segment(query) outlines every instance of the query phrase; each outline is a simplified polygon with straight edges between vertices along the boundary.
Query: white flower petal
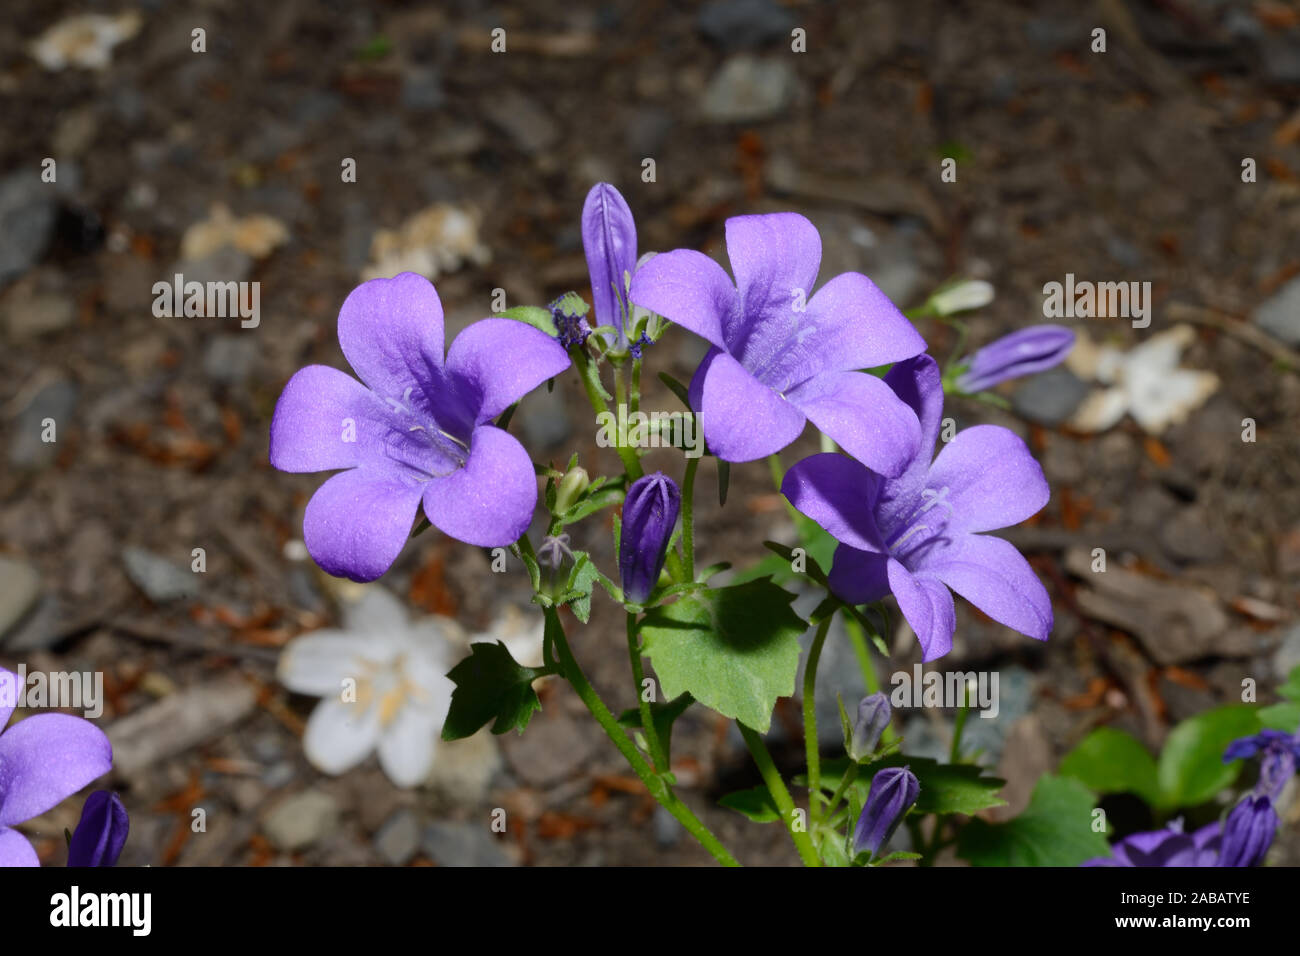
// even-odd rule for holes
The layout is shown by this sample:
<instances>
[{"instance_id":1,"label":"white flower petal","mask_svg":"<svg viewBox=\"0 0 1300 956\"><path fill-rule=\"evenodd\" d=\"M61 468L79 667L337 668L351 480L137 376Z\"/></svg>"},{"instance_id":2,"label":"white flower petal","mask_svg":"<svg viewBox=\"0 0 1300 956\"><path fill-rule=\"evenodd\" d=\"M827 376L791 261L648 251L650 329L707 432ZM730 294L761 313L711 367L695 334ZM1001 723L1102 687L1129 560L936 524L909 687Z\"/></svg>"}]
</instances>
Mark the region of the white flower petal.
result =
<instances>
[{"instance_id":1,"label":"white flower petal","mask_svg":"<svg viewBox=\"0 0 1300 956\"><path fill-rule=\"evenodd\" d=\"M406 608L398 598L381 585L372 585L363 589L359 597L342 608L346 629L358 634L391 636L405 634L409 625L409 616Z\"/></svg>"},{"instance_id":2,"label":"white flower petal","mask_svg":"<svg viewBox=\"0 0 1300 956\"><path fill-rule=\"evenodd\" d=\"M309 761L323 772L336 775L346 772L359 764L374 750L380 734L378 708L357 703L345 703L337 697L324 699L316 708L309 719L303 741L304 751Z\"/></svg>"},{"instance_id":3,"label":"white flower petal","mask_svg":"<svg viewBox=\"0 0 1300 956\"><path fill-rule=\"evenodd\" d=\"M429 775L432 768L442 726L442 717L421 708L407 706L402 709L395 719L383 732L379 742L379 758L381 766L392 782L401 787L413 787L423 782Z\"/></svg>"},{"instance_id":4,"label":"white flower petal","mask_svg":"<svg viewBox=\"0 0 1300 956\"><path fill-rule=\"evenodd\" d=\"M288 643L282 652L278 663L277 674L280 683L294 692L324 697L336 697L342 692L342 682L345 678L358 676L357 638L354 634L331 629L321 629L299 637Z\"/></svg>"}]
</instances>

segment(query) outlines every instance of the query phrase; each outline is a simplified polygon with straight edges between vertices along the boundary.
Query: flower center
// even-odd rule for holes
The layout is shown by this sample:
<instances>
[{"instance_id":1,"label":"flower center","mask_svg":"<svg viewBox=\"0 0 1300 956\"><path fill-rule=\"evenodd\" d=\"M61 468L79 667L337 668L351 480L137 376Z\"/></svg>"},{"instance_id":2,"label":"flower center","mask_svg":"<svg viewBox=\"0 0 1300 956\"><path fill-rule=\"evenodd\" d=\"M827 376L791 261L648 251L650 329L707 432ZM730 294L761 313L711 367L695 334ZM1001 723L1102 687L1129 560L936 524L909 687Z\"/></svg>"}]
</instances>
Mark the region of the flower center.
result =
<instances>
[{"instance_id":1,"label":"flower center","mask_svg":"<svg viewBox=\"0 0 1300 956\"><path fill-rule=\"evenodd\" d=\"M947 500L951 489L947 486L938 489L926 488L922 490L918 502L912 511L894 530L886 539L886 545L889 551L897 556L912 556L932 542L936 544L941 540L953 511L952 503Z\"/></svg>"},{"instance_id":2,"label":"flower center","mask_svg":"<svg viewBox=\"0 0 1300 956\"><path fill-rule=\"evenodd\" d=\"M440 426L430 415L414 407L411 400L414 388L407 388L400 400L391 398L386 399L394 414L385 441L386 450L390 459L408 468L420 482L447 476L465 466L470 450L468 442Z\"/></svg>"}]
</instances>

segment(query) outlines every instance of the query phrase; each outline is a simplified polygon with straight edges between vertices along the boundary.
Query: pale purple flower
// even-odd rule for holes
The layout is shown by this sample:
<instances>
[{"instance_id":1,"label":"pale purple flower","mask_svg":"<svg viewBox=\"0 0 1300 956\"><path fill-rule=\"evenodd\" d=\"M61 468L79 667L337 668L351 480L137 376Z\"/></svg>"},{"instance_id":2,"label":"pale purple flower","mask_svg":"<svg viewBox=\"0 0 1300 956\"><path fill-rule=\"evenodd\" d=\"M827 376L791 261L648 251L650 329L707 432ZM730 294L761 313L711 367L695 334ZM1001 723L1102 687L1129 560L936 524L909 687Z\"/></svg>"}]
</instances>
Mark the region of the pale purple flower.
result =
<instances>
[{"instance_id":1,"label":"pale purple flower","mask_svg":"<svg viewBox=\"0 0 1300 956\"><path fill-rule=\"evenodd\" d=\"M1274 839L1280 820L1268 796L1249 795L1241 800L1229 813L1223 823L1219 865L1226 867L1257 867L1263 860Z\"/></svg>"},{"instance_id":2,"label":"pale purple flower","mask_svg":"<svg viewBox=\"0 0 1300 956\"><path fill-rule=\"evenodd\" d=\"M0 867L39 867L39 859L25 837L12 828L48 811L111 769L112 748L105 734L84 718L61 714L37 714L4 729L16 705L21 687L18 674L0 669Z\"/></svg>"},{"instance_id":3,"label":"pale purple flower","mask_svg":"<svg viewBox=\"0 0 1300 956\"><path fill-rule=\"evenodd\" d=\"M617 345L626 347L627 341L625 321L629 311L627 300L627 280L637 269L637 240L635 223L630 209L618 190L608 183L597 183L587 194L582 213L582 238L592 289L597 324L613 326L617 331Z\"/></svg>"},{"instance_id":4,"label":"pale purple flower","mask_svg":"<svg viewBox=\"0 0 1300 956\"><path fill-rule=\"evenodd\" d=\"M956 616L950 587L991 618L1030 637L1046 641L1054 621L1048 594L1022 555L1007 540L979 533L1007 527L1029 518L1047 503L1050 491L1042 472L1022 440L1005 428L981 424L962 431L930 461L942 418L943 388L935 360L925 355L897 364L884 380L916 413L921 423L922 447L898 478L882 478L861 463L839 454L817 454L803 460L788 470L781 489L793 505L839 540L829 578L831 589L853 605L874 602L892 592L922 646L925 661L933 661L950 651Z\"/></svg>"},{"instance_id":5,"label":"pale purple flower","mask_svg":"<svg viewBox=\"0 0 1300 956\"><path fill-rule=\"evenodd\" d=\"M869 850L872 856L877 855L882 847L890 838L910 807L916 802L920 791L919 781L909 767L887 767L879 771L872 777L867 798L854 831L854 853L860 853Z\"/></svg>"},{"instance_id":6,"label":"pale purple flower","mask_svg":"<svg viewBox=\"0 0 1300 956\"><path fill-rule=\"evenodd\" d=\"M1261 761L1256 793L1276 800L1289 779L1296 771L1300 755L1300 733L1293 736L1279 730L1265 729L1257 734L1235 740L1226 748L1223 758L1225 763L1235 760L1259 756Z\"/></svg>"},{"instance_id":7,"label":"pale purple flower","mask_svg":"<svg viewBox=\"0 0 1300 956\"><path fill-rule=\"evenodd\" d=\"M123 802L117 794L109 791L95 791L86 799L79 823L73 833L68 853L68 867L114 867L127 840L129 829L129 818Z\"/></svg>"},{"instance_id":8,"label":"pale purple flower","mask_svg":"<svg viewBox=\"0 0 1300 956\"><path fill-rule=\"evenodd\" d=\"M1045 324L1032 326L1005 336L983 347L961 363L966 368L956 380L957 387L964 392L973 393L988 389L1002 382L1047 370L1063 362L1075 342L1075 332L1065 326Z\"/></svg>"},{"instance_id":9,"label":"pale purple flower","mask_svg":"<svg viewBox=\"0 0 1300 956\"><path fill-rule=\"evenodd\" d=\"M860 702L852 726L848 750L851 760L858 761L875 751L884 732L890 723L892 711L887 695L879 691L863 698Z\"/></svg>"},{"instance_id":10,"label":"pale purple flower","mask_svg":"<svg viewBox=\"0 0 1300 956\"><path fill-rule=\"evenodd\" d=\"M681 499L680 491L674 481L659 471L637 479L628 490L624 504L620 536L619 559L621 579L625 600L637 604L643 603L654 589L664 566L668 547L680 511Z\"/></svg>"},{"instance_id":11,"label":"pale purple flower","mask_svg":"<svg viewBox=\"0 0 1300 956\"><path fill-rule=\"evenodd\" d=\"M1219 865L1220 847L1222 839L1221 827L1217 821L1189 834L1183 832L1181 820L1176 820L1170 826L1160 830L1135 833L1118 841L1111 846L1111 856L1094 858L1079 864L1085 867L1211 867Z\"/></svg>"},{"instance_id":12,"label":"pale purple flower","mask_svg":"<svg viewBox=\"0 0 1300 956\"><path fill-rule=\"evenodd\" d=\"M682 249L659 255L642 264L632 281L631 300L638 306L656 312L706 339L712 345L688 388L692 408L701 413L704 436L711 451L724 461L743 462L774 454L795 440L809 420L848 452L879 472L895 475L915 456L919 438L916 417L879 378L857 371L896 362L924 352L925 342L901 313L867 277L857 273L838 274L813 295L821 258L821 240L812 222L795 213L735 217L726 222L726 244L736 284L716 262L699 252Z\"/></svg>"},{"instance_id":13,"label":"pale purple flower","mask_svg":"<svg viewBox=\"0 0 1300 956\"><path fill-rule=\"evenodd\" d=\"M490 423L514 402L570 365L568 355L557 341L537 329L515 320L490 318L473 323L453 341L444 359L443 309L433 285L420 275L405 272L391 279L374 279L354 289L340 310L338 333L342 352L365 385L335 368L317 365L302 369L288 382L276 406L270 434L270 463L288 473L341 470L318 489L305 509L304 542L316 562L329 573L359 581L375 580L391 566L408 538L420 503L430 523L450 536L475 546L509 546L528 528L537 501L537 484L530 456L514 437Z\"/></svg>"}]
</instances>

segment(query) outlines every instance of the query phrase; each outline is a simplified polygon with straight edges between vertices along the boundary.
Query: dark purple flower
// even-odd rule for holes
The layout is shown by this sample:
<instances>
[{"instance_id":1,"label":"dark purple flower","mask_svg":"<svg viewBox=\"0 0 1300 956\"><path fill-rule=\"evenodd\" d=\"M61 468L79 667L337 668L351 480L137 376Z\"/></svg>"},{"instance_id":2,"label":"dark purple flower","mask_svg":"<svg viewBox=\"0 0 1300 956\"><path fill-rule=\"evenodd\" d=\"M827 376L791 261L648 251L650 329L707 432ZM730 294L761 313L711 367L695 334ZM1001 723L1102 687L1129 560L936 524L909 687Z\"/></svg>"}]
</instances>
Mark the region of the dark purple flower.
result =
<instances>
[{"instance_id":1,"label":"dark purple flower","mask_svg":"<svg viewBox=\"0 0 1300 956\"><path fill-rule=\"evenodd\" d=\"M68 867L111 867L116 864L127 838L129 830L129 819L125 807L117 794L109 791L96 791L86 799L80 820L72 836L68 854Z\"/></svg>"},{"instance_id":2,"label":"dark purple flower","mask_svg":"<svg viewBox=\"0 0 1300 956\"><path fill-rule=\"evenodd\" d=\"M916 453L919 437L915 415L876 377L859 371L906 359L925 350L925 342L887 297L866 277L857 273L838 274L813 295L821 258L821 242L815 226L798 213L734 217L726 222L726 243L736 284L715 261L697 251L681 249L656 256L641 265L632 281L631 302L667 318L706 339L712 345L689 386L691 407L701 413L704 436L711 451L725 461L744 462L776 453L798 438L808 419L851 454L879 472L895 476Z\"/></svg>"},{"instance_id":3,"label":"dark purple flower","mask_svg":"<svg viewBox=\"0 0 1300 956\"><path fill-rule=\"evenodd\" d=\"M874 752L884 731L889 725L891 718L891 709L888 697L882 692L877 692L863 698L859 704L856 717L853 723L849 751L850 758L856 761Z\"/></svg>"},{"instance_id":4,"label":"dark purple flower","mask_svg":"<svg viewBox=\"0 0 1300 956\"><path fill-rule=\"evenodd\" d=\"M1217 821L1189 834L1183 832L1181 819L1164 829L1133 834L1118 841L1111 846L1111 856L1090 859L1080 865L1087 867L1210 867L1219 865L1221 836L1220 825Z\"/></svg>"},{"instance_id":5,"label":"dark purple flower","mask_svg":"<svg viewBox=\"0 0 1300 956\"><path fill-rule=\"evenodd\" d=\"M841 598L855 604L874 602L892 592L922 646L925 661L933 661L950 651L956 611L950 587L994 620L1037 640L1046 640L1054 622L1048 594L1022 555L1005 539L978 533L1011 526L1033 515L1047 503L1050 491L1041 470L1022 440L1005 428L980 424L963 430L930 461L942 417L943 389L935 360L925 355L897 364L884 380L917 413L922 429L922 447L898 478L882 478L861 463L839 454L817 454L803 460L788 470L781 489L792 504L840 541L829 577L830 588Z\"/></svg>"},{"instance_id":6,"label":"dark purple flower","mask_svg":"<svg viewBox=\"0 0 1300 956\"><path fill-rule=\"evenodd\" d=\"M623 510L619 554L620 572L625 601L636 604L644 603L654 589L664 566L668 547L680 510L680 490L672 479L658 471L636 480L628 490Z\"/></svg>"},{"instance_id":7,"label":"dark purple flower","mask_svg":"<svg viewBox=\"0 0 1300 956\"><path fill-rule=\"evenodd\" d=\"M635 223L628 205L617 189L607 183L597 183L587 194L582 213L582 238L592 289L597 324L613 326L617 331L617 346L625 346L627 342L625 322L628 312L626 288L628 279L636 271L637 243Z\"/></svg>"},{"instance_id":8,"label":"dark purple flower","mask_svg":"<svg viewBox=\"0 0 1300 956\"><path fill-rule=\"evenodd\" d=\"M1257 794L1276 800L1289 779L1296 771L1300 755L1300 733L1294 736L1278 730L1264 729L1257 734L1233 741L1225 751L1223 759L1225 763L1235 760L1259 756L1261 760L1259 778L1255 789Z\"/></svg>"},{"instance_id":9,"label":"dark purple flower","mask_svg":"<svg viewBox=\"0 0 1300 956\"><path fill-rule=\"evenodd\" d=\"M968 394L983 391L1005 381L1047 370L1063 361L1073 346L1075 339L1074 331L1064 326L1046 324L1032 326L1000 338L978 350L961 363L967 367L956 380L957 387Z\"/></svg>"},{"instance_id":10,"label":"dark purple flower","mask_svg":"<svg viewBox=\"0 0 1300 956\"><path fill-rule=\"evenodd\" d=\"M869 850L874 857L892 835L908 810L917 800L920 790L919 781L909 768L905 766L885 768L879 771L872 778L867 799L854 831L854 854Z\"/></svg>"},{"instance_id":11,"label":"dark purple flower","mask_svg":"<svg viewBox=\"0 0 1300 956\"><path fill-rule=\"evenodd\" d=\"M270 463L287 473L341 470L318 489L305 510L304 537L309 552L326 572L358 581L375 580L391 566L407 539L420 503L430 523L450 536L473 545L491 547L514 543L529 525L537 501L537 486L532 461L517 439L490 423L517 399L569 366L569 356L555 339L519 321L491 318L473 323L456 337L444 359L443 311L434 287L422 275L403 273L391 279L374 279L354 289L340 310L338 333L342 352L365 385L336 369L318 365L303 368L288 382L276 406L270 434Z\"/></svg>"},{"instance_id":12,"label":"dark purple flower","mask_svg":"<svg viewBox=\"0 0 1300 956\"><path fill-rule=\"evenodd\" d=\"M548 305L560 343L566 350L582 346L591 334L591 328L584 315L572 314L566 307L567 296L562 296Z\"/></svg>"},{"instance_id":13,"label":"dark purple flower","mask_svg":"<svg viewBox=\"0 0 1300 956\"><path fill-rule=\"evenodd\" d=\"M12 827L45 813L112 768L112 748L105 734L85 719L63 714L41 714L30 717L4 729L18 700L21 679L15 674L0 668L0 867L39 866L39 859L25 837Z\"/></svg>"},{"instance_id":14,"label":"dark purple flower","mask_svg":"<svg viewBox=\"0 0 1300 956\"><path fill-rule=\"evenodd\" d=\"M1261 863L1271 844L1279 824L1279 818L1268 796L1247 796L1230 811L1223 824L1221 851L1218 865L1226 867L1253 867Z\"/></svg>"}]
</instances>

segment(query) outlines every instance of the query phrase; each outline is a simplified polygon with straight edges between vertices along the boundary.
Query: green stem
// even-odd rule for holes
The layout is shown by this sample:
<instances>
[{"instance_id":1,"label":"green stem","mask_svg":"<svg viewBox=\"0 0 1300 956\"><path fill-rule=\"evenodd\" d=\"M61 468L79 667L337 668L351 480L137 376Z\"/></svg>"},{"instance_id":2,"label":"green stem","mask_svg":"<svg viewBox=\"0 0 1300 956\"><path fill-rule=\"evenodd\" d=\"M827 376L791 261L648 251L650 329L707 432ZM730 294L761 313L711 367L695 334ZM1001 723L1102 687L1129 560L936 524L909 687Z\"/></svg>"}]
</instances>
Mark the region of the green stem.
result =
<instances>
[{"instance_id":1,"label":"green stem","mask_svg":"<svg viewBox=\"0 0 1300 956\"><path fill-rule=\"evenodd\" d=\"M628 611L626 624L627 640L642 727L656 769L662 773L670 770L669 758L660 738L654 722L652 708L644 692L645 679L637 632L637 619L634 613Z\"/></svg>"},{"instance_id":2,"label":"green stem","mask_svg":"<svg viewBox=\"0 0 1300 956\"><path fill-rule=\"evenodd\" d=\"M740 866L738 862L713 834L673 792L665 780L650 767L586 678L572 653L555 608L546 608L547 630L552 632L554 645L558 653L564 675L598 723L648 789L651 795L673 815L705 848L718 862L728 866Z\"/></svg>"},{"instance_id":3,"label":"green stem","mask_svg":"<svg viewBox=\"0 0 1300 956\"><path fill-rule=\"evenodd\" d=\"M819 744L817 733L815 701L815 686L819 661L833 615L828 615L819 626L808 654L804 672L802 703L811 823L814 828L820 818L821 782Z\"/></svg>"},{"instance_id":4,"label":"green stem","mask_svg":"<svg viewBox=\"0 0 1300 956\"><path fill-rule=\"evenodd\" d=\"M864 686L868 695L879 692L880 685L866 637L856 617L845 612L844 618L845 628L855 652L864 681ZM882 735L882 743L889 743L896 739L896 735L891 725L886 727Z\"/></svg>"},{"instance_id":5,"label":"green stem","mask_svg":"<svg viewBox=\"0 0 1300 956\"><path fill-rule=\"evenodd\" d=\"M688 457L683 481L681 514L683 523L682 548L684 567L684 575L688 583L694 583L695 577L693 519L693 492L696 474L700 459Z\"/></svg>"},{"instance_id":6,"label":"green stem","mask_svg":"<svg viewBox=\"0 0 1300 956\"><path fill-rule=\"evenodd\" d=\"M950 763L957 764L961 759L961 739L969 713L969 695L967 686L963 684L961 703L955 718L953 736L950 751Z\"/></svg>"},{"instance_id":7,"label":"green stem","mask_svg":"<svg viewBox=\"0 0 1300 956\"><path fill-rule=\"evenodd\" d=\"M631 375L631 384L628 399L630 413L639 411L640 402L642 359L633 359Z\"/></svg>"},{"instance_id":8,"label":"green stem","mask_svg":"<svg viewBox=\"0 0 1300 956\"><path fill-rule=\"evenodd\" d=\"M795 804L761 737L756 731L737 721L740 730L801 858L806 866L815 867L821 865L807 830L797 830L795 823Z\"/></svg>"},{"instance_id":9,"label":"green stem","mask_svg":"<svg viewBox=\"0 0 1300 956\"><path fill-rule=\"evenodd\" d=\"M574 349L570 353L582 379L590 404L597 413L609 413L608 405L602 393L598 372L581 349ZM642 477L643 470L634 449L626 446L619 434L616 448L630 482Z\"/></svg>"},{"instance_id":10,"label":"green stem","mask_svg":"<svg viewBox=\"0 0 1300 956\"><path fill-rule=\"evenodd\" d=\"M840 801L859 774L860 765L855 762L849 765L844 774L838 787L832 796L825 812L828 819L835 813Z\"/></svg>"}]
</instances>

